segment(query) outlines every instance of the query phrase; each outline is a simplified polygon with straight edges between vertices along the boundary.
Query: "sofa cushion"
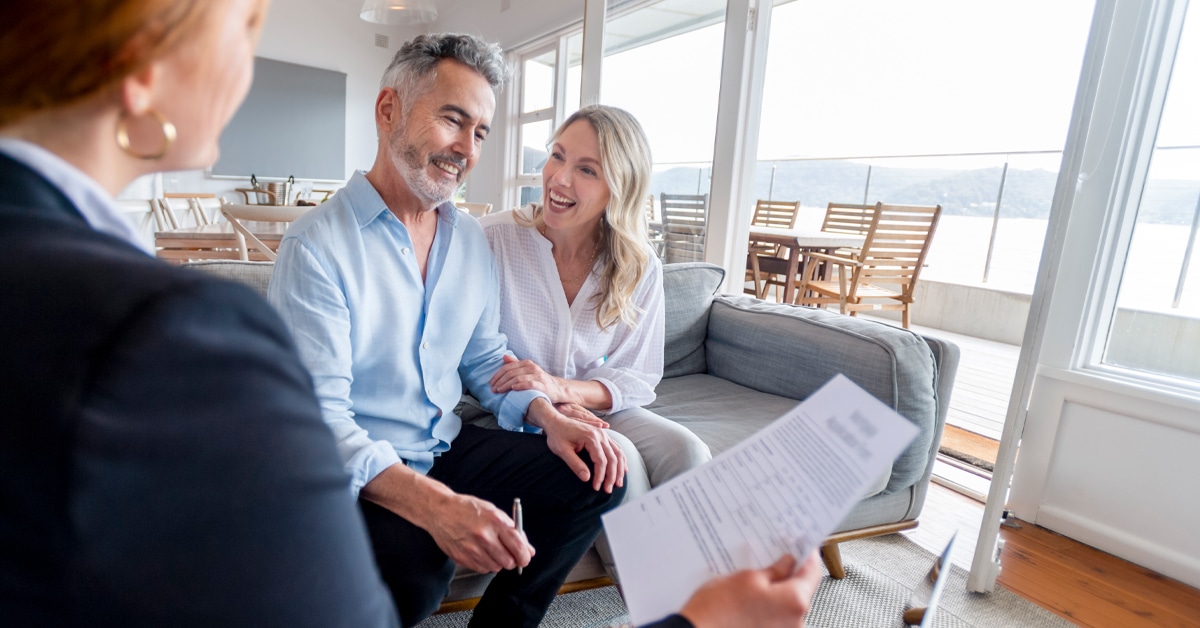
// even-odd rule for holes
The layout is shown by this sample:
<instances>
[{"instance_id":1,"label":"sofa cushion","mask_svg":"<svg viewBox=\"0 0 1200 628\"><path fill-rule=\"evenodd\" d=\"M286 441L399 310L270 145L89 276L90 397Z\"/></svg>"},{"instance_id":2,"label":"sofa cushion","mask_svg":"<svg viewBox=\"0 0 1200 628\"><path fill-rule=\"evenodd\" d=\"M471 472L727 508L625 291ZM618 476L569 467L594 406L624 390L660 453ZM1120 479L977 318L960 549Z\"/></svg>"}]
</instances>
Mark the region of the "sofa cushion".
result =
<instances>
[{"instance_id":1,"label":"sofa cushion","mask_svg":"<svg viewBox=\"0 0 1200 628\"><path fill-rule=\"evenodd\" d=\"M663 380L656 389L656 401L647 408L660 415L682 424L698 436L709 446L712 454L716 456L762 429L795 407L798 400L759 391L707 374L694 374ZM864 496L876 495L884 488L890 475L890 468L870 487Z\"/></svg>"},{"instance_id":2,"label":"sofa cushion","mask_svg":"<svg viewBox=\"0 0 1200 628\"><path fill-rule=\"evenodd\" d=\"M749 297L721 296L713 302L705 351L708 374L761 391L801 401L838 373L842 373L920 428L920 433L894 463L892 475L885 492L893 492L912 485L922 477L928 463L938 415L937 370L932 351L920 336L904 329L817 309L767 303Z\"/></svg>"},{"instance_id":3,"label":"sofa cushion","mask_svg":"<svg viewBox=\"0 0 1200 628\"><path fill-rule=\"evenodd\" d=\"M665 304L664 378L704 372L706 367L704 343L707 331L709 310L715 293L724 278L724 269L714 265L700 262L665 264L663 270L664 300Z\"/></svg>"}]
</instances>

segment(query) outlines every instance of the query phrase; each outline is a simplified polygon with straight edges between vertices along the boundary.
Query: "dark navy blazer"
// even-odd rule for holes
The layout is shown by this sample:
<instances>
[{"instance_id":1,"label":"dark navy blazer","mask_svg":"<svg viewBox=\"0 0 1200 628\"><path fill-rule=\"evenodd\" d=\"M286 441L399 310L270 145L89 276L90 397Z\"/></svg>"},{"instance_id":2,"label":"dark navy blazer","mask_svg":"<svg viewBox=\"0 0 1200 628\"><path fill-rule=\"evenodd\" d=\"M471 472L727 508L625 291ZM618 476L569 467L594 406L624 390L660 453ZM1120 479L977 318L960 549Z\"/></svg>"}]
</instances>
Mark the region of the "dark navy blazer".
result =
<instances>
[{"instance_id":1,"label":"dark navy blazer","mask_svg":"<svg viewBox=\"0 0 1200 628\"><path fill-rule=\"evenodd\" d=\"M25 166L0 154L0 625L306 626L376 626L396 623L394 607L373 563L369 543L328 428L323 423L310 381L283 326L268 304L249 289L156 261L122 240L94 231L61 192Z\"/></svg>"}]
</instances>

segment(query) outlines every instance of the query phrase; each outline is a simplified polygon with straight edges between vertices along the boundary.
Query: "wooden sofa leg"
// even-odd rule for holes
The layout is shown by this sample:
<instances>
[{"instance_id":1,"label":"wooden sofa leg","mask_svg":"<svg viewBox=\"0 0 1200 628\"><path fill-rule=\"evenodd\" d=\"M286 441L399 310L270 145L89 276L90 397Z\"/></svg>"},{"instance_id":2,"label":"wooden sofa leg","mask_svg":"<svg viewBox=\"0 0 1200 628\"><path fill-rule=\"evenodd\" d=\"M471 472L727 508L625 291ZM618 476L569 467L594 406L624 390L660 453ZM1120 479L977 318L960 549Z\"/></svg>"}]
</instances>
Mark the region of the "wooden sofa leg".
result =
<instances>
[{"instance_id":1,"label":"wooden sofa leg","mask_svg":"<svg viewBox=\"0 0 1200 628\"><path fill-rule=\"evenodd\" d=\"M844 579L846 575L838 544L834 543L830 543L822 546L820 551L822 560L831 577L835 579Z\"/></svg>"}]
</instances>

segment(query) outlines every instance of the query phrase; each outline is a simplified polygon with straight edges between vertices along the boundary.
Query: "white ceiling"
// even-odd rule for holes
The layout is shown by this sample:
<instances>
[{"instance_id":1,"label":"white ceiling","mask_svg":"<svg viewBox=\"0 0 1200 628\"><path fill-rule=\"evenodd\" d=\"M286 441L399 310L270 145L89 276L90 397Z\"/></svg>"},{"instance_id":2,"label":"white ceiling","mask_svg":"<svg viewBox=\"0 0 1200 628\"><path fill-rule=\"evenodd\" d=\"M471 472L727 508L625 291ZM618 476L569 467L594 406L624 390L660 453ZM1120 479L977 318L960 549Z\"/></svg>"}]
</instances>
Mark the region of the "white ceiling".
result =
<instances>
[{"instance_id":1,"label":"white ceiling","mask_svg":"<svg viewBox=\"0 0 1200 628\"><path fill-rule=\"evenodd\" d=\"M464 2L464 0L433 0L433 3L437 8L440 15L448 13L453 9ZM327 0L325 1L343 6L357 14L361 9L363 5L363 0ZM501 0L469 0L474 3L497 2Z\"/></svg>"}]
</instances>

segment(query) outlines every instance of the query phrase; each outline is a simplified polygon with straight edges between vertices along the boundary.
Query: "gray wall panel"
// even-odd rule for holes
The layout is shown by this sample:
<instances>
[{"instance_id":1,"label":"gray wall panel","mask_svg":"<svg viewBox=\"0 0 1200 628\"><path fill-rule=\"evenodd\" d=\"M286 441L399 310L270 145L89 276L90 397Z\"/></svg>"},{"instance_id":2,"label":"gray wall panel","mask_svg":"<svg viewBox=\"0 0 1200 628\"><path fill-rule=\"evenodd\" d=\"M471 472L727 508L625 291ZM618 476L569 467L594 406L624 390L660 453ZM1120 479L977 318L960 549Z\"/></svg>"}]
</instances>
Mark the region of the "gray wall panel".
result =
<instances>
[{"instance_id":1,"label":"gray wall panel","mask_svg":"<svg viewBox=\"0 0 1200 628\"><path fill-rule=\"evenodd\" d=\"M254 174L261 178L283 178L345 180L346 74L256 57L254 82L246 99L220 138L220 158L211 170L214 176L247 176Z\"/></svg>"}]
</instances>

